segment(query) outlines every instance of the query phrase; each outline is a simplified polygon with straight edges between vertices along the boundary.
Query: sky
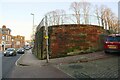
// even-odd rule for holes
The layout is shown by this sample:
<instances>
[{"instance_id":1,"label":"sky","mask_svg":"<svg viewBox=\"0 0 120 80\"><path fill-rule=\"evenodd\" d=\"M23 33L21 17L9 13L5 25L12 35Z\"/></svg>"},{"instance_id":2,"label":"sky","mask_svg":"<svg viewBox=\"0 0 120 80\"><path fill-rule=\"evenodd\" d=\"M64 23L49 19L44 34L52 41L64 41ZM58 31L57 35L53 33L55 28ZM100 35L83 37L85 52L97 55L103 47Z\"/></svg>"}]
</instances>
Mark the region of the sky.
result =
<instances>
[{"instance_id":1,"label":"sky","mask_svg":"<svg viewBox=\"0 0 120 80\"><path fill-rule=\"evenodd\" d=\"M54 10L59 9L63 9L69 14L71 12L69 8L71 3L75 1L77 1L78 2L82 0L65 0L67 1L62 0L58 1L52 0L47 1L47 0L42 1L38 0L1 0L0 3L0 27L1 29L2 25L6 25L6 27L11 29L12 32L11 33L13 36L18 35L25 36L26 41L27 40L31 39L32 30L33 24L33 16L30 14L33 13L35 17L34 18L34 24L37 25L39 24L42 19L45 15L47 13ZM107 6L108 7L118 16L118 0L113 0L115 1L109 0L108 1L102 0L104 1L96 0L89 0L92 5L96 5L95 4L99 6L102 5L102 4Z\"/></svg>"}]
</instances>

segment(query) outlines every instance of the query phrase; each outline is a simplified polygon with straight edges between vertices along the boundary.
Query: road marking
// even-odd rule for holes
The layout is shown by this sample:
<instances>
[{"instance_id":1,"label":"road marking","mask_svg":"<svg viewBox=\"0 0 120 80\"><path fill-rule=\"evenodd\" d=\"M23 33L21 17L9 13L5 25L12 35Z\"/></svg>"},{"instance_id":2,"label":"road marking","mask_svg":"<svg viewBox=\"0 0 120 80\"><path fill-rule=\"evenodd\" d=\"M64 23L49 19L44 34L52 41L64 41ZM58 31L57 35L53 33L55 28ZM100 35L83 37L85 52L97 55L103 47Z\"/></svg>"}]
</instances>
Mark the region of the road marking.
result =
<instances>
[{"instance_id":1,"label":"road marking","mask_svg":"<svg viewBox=\"0 0 120 80\"><path fill-rule=\"evenodd\" d=\"M24 55L23 53L15 63L16 66L20 66L18 64L18 62L21 58L21 57L25 55L25 52Z\"/></svg>"}]
</instances>

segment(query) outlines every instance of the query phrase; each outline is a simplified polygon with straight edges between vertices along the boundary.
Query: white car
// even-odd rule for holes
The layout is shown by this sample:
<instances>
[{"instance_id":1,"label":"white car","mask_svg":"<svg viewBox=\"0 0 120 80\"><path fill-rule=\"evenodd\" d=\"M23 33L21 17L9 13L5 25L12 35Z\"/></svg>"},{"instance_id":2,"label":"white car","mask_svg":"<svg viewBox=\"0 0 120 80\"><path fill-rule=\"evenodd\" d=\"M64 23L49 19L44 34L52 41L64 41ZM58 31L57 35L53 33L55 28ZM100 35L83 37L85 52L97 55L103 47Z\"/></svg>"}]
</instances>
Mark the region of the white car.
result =
<instances>
[{"instance_id":1,"label":"white car","mask_svg":"<svg viewBox=\"0 0 120 80\"><path fill-rule=\"evenodd\" d=\"M8 48L8 49L4 51L4 56L16 56L16 52L14 48Z\"/></svg>"}]
</instances>

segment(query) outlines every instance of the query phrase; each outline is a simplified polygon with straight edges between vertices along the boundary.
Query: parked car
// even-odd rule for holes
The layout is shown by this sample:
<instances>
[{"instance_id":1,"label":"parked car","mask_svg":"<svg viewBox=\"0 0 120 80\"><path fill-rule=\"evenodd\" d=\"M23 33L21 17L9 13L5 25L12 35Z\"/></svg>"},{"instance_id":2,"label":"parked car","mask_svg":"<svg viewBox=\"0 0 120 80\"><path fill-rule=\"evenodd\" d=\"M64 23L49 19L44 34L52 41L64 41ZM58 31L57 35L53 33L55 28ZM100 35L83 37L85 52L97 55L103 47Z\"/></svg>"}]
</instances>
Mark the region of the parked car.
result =
<instances>
[{"instance_id":1,"label":"parked car","mask_svg":"<svg viewBox=\"0 0 120 80\"><path fill-rule=\"evenodd\" d=\"M4 52L4 56L16 56L16 52L15 48L7 48Z\"/></svg>"},{"instance_id":2,"label":"parked car","mask_svg":"<svg viewBox=\"0 0 120 80\"><path fill-rule=\"evenodd\" d=\"M29 50L30 48L29 47L25 47L25 50Z\"/></svg>"},{"instance_id":3,"label":"parked car","mask_svg":"<svg viewBox=\"0 0 120 80\"><path fill-rule=\"evenodd\" d=\"M25 52L24 48L20 48L15 52L19 53L24 54Z\"/></svg>"},{"instance_id":4,"label":"parked car","mask_svg":"<svg viewBox=\"0 0 120 80\"><path fill-rule=\"evenodd\" d=\"M105 40L104 48L104 52L107 53L116 52L120 52L120 34L110 34L112 35L108 35Z\"/></svg>"}]
</instances>

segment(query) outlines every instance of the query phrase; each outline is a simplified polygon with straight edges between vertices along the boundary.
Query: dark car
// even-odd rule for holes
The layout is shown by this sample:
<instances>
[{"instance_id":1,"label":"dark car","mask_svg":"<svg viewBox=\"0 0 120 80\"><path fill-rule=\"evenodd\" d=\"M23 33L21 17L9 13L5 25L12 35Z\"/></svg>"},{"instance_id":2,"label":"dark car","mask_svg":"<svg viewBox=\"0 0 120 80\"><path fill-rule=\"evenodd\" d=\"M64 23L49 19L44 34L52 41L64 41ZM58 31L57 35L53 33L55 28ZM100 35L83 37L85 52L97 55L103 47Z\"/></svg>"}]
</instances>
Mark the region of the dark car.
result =
<instances>
[{"instance_id":1,"label":"dark car","mask_svg":"<svg viewBox=\"0 0 120 80\"><path fill-rule=\"evenodd\" d=\"M108 35L106 38L104 46L104 52L107 53L116 52L120 52L120 34L110 34L112 35Z\"/></svg>"},{"instance_id":2,"label":"dark car","mask_svg":"<svg viewBox=\"0 0 120 80\"><path fill-rule=\"evenodd\" d=\"M26 51L27 50L31 49L29 47L25 47Z\"/></svg>"},{"instance_id":3,"label":"dark car","mask_svg":"<svg viewBox=\"0 0 120 80\"><path fill-rule=\"evenodd\" d=\"M4 56L16 56L16 52L15 48L9 48L4 51Z\"/></svg>"},{"instance_id":4,"label":"dark car","mask_svg":"<svg viewBox=\"0 0 120 80\"><path fill-rule=\"evenodd\" d=\"M25 52L24 48L20 48L15 52L22 54L26 53Z\"/></svg>"},{"instance_id":5,"label":"dark car","mask_svg":"<svg viewBox=\"0 0 120 80\"><path fill-rule=\"evenodd\" d=\"M24 49L27 50L31 49L30 46L25 46Z\"/></svg>"}]
</instances>

